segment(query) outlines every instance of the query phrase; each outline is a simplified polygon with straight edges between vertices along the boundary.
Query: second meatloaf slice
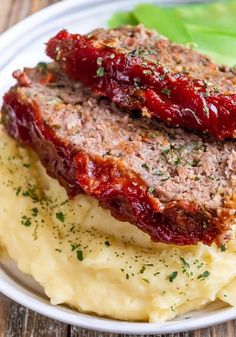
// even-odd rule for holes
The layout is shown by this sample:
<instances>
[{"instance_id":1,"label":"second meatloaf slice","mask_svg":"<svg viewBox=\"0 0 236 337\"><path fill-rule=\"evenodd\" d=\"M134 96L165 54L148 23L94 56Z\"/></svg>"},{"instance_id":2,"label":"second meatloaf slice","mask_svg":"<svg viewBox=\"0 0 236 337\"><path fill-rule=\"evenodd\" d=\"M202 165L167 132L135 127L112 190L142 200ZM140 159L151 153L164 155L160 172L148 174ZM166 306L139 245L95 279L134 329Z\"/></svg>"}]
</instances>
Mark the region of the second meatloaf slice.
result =
<instances>
[{"instance_id":1,"label":"second meatloaf slice","mask_svg":"<svg viewBox=\"0 0 236 337\"><path fill-rule=\"evenodd\" d=\"M47 54L59 63L61 68L68 76L79 81L91 88L95 94L105 96L120 107L131 111L135 109L141 111L143 115L153 118L158 118L172 126L179 126L194 131L208 133L221 140L236 137L236 69L227 69L214 64L211 60L195 51L180 45L174 44L153 31L146 29L142 26L132 27L128 26L113 30L99 29L86 35L70 34L66 31L62 31L49 41L47 47Z\"/></svg>"},{"instance_id":2,"label":"second meatloaf slice","mask_svg":"<svg viewBox=\"0 0 236 337\"><path fill-rule=\"evenodd\" d=\"M23 144L28 145L36 151L49 174L57 179L66 189L70 197L83 192L99 200L102 206L108 209L115 218L129 222L150 235L153 241L182 245L194 244L201 242L208 244L215 242L219 243L229 237L229 230L235 218L235 204L236 162L235 143L230 141L225 143L204 139L179 129L173 129L145 118L137 119L112 106L104 99L95 98L80 83L68 80L53 64L14 73L19 83L5 95L2 113L4 127L8 133Z\"/></svg>"}]
</instances>

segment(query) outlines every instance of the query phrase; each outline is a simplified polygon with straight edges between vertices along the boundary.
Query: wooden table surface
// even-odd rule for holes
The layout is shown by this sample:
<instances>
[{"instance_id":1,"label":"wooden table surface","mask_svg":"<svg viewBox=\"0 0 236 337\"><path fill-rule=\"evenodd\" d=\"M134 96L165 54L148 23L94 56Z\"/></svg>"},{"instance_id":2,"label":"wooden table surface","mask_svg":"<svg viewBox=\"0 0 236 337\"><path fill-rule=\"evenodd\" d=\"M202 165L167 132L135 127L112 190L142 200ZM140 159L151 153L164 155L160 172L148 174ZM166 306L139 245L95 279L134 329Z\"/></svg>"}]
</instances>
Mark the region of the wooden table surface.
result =
<instances>
[{"instance_id":1,"label":"wooden table surface","mask_svg":"<svg viewBox=\"0 0 236 337\"><path fill-rule=\"evenodd\" d=\"M117 337L121 335L95 332L70 326L47 318L32 311L8 299L0 293L0 337ZM0 0L0 32L2 32L20 20L44 7L57 2L59 0ZM236 337L236 321L230 321L228 323L201 330L191 332L179 333L168 335L156 335L160 337Z\"/></svg>"}]
</instances>

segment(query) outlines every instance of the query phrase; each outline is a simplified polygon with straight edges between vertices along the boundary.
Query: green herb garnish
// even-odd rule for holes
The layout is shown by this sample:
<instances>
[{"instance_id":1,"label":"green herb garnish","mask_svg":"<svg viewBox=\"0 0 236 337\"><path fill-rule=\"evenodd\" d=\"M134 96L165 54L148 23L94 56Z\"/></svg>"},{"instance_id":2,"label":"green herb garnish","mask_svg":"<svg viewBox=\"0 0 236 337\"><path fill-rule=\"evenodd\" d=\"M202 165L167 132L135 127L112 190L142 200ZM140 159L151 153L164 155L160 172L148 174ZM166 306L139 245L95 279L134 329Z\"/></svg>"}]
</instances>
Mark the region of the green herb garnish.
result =
<instances>
[{"instance_id":1,"label":"green herb garnish","mask_svg":"<svg viewBox=\"0 0 236 337\"><path fill-rule=\"evenodd\" d=\"M64 222L65 218L65 217L64 213L60 212L57 212L59 213L56 213L56 217L59 221Z\"/></svg>"},{"instance_id":2,"label":"green herb garnish","mask_svg":"<svg viewBox=\"0 0 236 337\"><path fill-rule=\"evenodd\" d=\"M183 258L185 257L180 256L180 259L182 263L185 268L190 268L190 266L188 262Z\"/></svg>"},{"instance_id":3,"label":"green herb garnish","mask_svg":"<svg viewBox=\"0 0 236 337\"><path fill-rule=\"evenodd\" d=\"M225 252L226 250L226 245L225 244L221 244L220 248L221 250L221 252Z\"/></svg>"},{"instance_id":4,"label":"green herb garnish","mask_svg":"<svg viewBox=\"0 0 236 337\"><path fill-rule=\"evenodd\" d=\"M148 171L149 173L150 169L147 163L145 163L141 165L143 169L144 168L147 172Z\"/></svg>"},{"instance_id":5,"label":"green herb garnish","mask_svg":"<svg viewBox=\"0 0 236 337\"><path fill-rule=\"evenodd\" d=\"M105 246L108 247L110 246L110 242L108 241L109 240L105 241Z\"/></svg>"},{"instance_id":6,"label":"green herb garnish","mask_svg":"<svg viewBox=\"0 0 236 337\"><path fill-rule=\"evenodd\" d=\"M150 186L148 190L148 193L152 195L155 190L156 189L152 186Z\"/></svg>"},{"instance_id":7,"label":"green herb garnish","mask_svg":"<svg viewBox=\"0 0 236 337\"><path fill-rule=\"evenodd\" d=\"M142 278L143 281L147 283L151 283L150 282L148 279L144 278Z\"/></svg>"},{"instance_id":8,"label":"green herb garnish","mask_svg":"<svg viewBox=\"0 0 236 337\"><path fill-rule=\"evenodd\" d=\"M105 71L104 67L100 66L100 68L99 66L96 72L97 77L103 77L105 75Z\"/></svg>"},{"instance_id":9,"label":"green herb garnish","mask_svg":"<svg viewBox=\"0 0 236 337\"><path fill-rule=\"evenodd\" d=\"M167 88L163 88L161 91L161 93L165 94L166 96L170 97L171 91L171 90Z\"/></svg>"},{"instance_id":10,"label":"green herb garnish","mask_svg":"<svg viewBox=\"0 0 236 337\"><path fill-rule=\"evenodd\" d=\"M83 252L81 250L77 250L76 255L77 253L77 258L79 261L83 261Z\"/></svg>"},{"instance_id":11,"label":"green herb garnish","mask_svg":"<svg viewBox=\"0 0 236 337\"><path fill-rule=\"evenodd\" d=\"M143 70L143 74L147 75L151 75L152 74L152 70Z\"/></svg>"},{"instance_id":12,"label":"green herb garnish","mask_svg":"<svg viewBox=\"0 0 236 337\"><path fill-rule=\"evenodd\" d=\"M18 196L20 194L22 187L18 187L16 190L16 196Z\"/></svg>"},{"instance_id":13,"label":"green herb garnish","mask_svg":"<svg viewBox=\"0 0 236 337\"><path fill-rule=\"evenodd\" d=\"M161 181L166 181L170 179L172 177L168 176L166 176L162 178Z\"/></svg>"},{"instance_id":14,"label":"green herb garnish","mask_svg":"<svg viewBox=\"0 0 236 337\"><path fill-rule=\"evenodd\" d=\"M25 214L24 216L22 216L21 224L27 227L30 227L32 223L31 222L31 218L26 216Z\"/></svg>"},{"instance_id":15,"label":"green herb garnish","mask_svg":"<svg viewBox=\"0 0 236 337\"><path fill-rule=\"evenodd\" d=\"M202 280L203 280L209 277L210 273L209 271L205 271L196 278Z\"/></svg>"},{"instance_id":16,"label":"green herb garnish","mask_svg":"<svg viewBox=\"0 0 236 337\"><path fill-rule=\"evenodd\" d=\"M40 73L45 73L47 70L47 63L43 62L39 62L37 65L37 68Z\"/></svg>"},{"instance_id":17,"label":"green herb garnish","mask_svg":"<svg viewBox=\"0 0 236 337\"><path fill-rule=\"evenodd\" d=\"M32 216L36 217L38 214L38 209L36 208L32 208L31 212Z\"/></svg>"},{"instance_id":18,"label":"green herb garnish","mask_svg":"<svg viewBox=\"0 0 236 337\"><path fill-rule=\"evenodd\" d=\"M168 277L169 282L173 282L177 276L179 274L177 273L179 272L175 271L171 273Z\"/></svg>"},{"instance_id":19,"label":"green herb garnish","mask_svg":"<svg viewBox=\"0 0 236 337\"><path fill-rule=\"evenodd\" d=\"M200 161L200 159L193 159L192 163L191 164L192 167L197 167Z\"/></svg>"}]
</instances>

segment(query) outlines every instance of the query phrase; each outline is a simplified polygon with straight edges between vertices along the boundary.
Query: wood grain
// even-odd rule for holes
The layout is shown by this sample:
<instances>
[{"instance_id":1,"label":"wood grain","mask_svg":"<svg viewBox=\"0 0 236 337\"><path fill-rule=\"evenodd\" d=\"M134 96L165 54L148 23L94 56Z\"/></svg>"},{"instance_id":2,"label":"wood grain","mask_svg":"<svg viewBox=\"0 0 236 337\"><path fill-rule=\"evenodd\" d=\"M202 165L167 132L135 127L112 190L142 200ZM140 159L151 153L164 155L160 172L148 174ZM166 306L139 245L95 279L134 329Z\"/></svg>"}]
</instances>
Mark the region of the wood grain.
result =
<instances>
[{"instance_id":1,"label":"wood grain","mask_svg":"<svg viewBox=\"0 0 236 337\"><path fill-rule=\"evenodd\" d=\"M92 331L70 326L47 318L21 306L0 294L0 337L128 337L127 335L111 334ZM2 32L27 16L51 4L58 2L58 0L0 0L0 32ZM155 335L155 337L236 337L236 321L232 321L225 324L191 332L177 333L165 335Z\"/></svg>"}]
</instances>

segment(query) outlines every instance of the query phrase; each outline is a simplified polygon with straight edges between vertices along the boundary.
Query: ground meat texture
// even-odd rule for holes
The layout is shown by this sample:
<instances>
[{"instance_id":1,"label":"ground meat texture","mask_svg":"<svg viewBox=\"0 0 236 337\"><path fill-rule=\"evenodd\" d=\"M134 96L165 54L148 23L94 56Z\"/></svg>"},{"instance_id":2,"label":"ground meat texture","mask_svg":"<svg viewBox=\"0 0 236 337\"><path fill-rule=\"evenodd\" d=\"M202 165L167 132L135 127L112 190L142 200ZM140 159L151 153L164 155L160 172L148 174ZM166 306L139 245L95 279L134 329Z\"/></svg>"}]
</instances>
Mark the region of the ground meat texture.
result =
<instances>
[{"instance_id":1,"label":"ground meat texture","mask_svg":"<svg viewBox=\"0 0 236 337\"><path fill-rule=\"evenodd\" d=\"M200 137L180 129L167 127L161 123L145 117L139 118L130 115L111 105L107 100L92 96L88 89L84 88L81 83L70 80L60 73L56 65L52 64L44 68L26 69L22 72L18 71L13 74L18 80L18 84L5 94L2 110L2 119L5 131L24 145L28 145L36 151L48 174L57 179L66 189L70 198L82 192L100 201L102 207L107 208L116 219L129 222L150 235L153 241L181 245L195 244L201 242L208 244L215 242L219 244L230 237L230 229L235 217L236 154L234 141L223 142L212 140L206 136Z\"/></svg>"},{"instance_id":2,"label":"ground meat texture","mask_svg":"<svg viewBox=\"0 0 236 337\"><path fill-rule=\"evenodd\" d=\"M194 131L208 133L221 140L236 137L236 69L229 69L215 64L208 58L188 48L172 43L155 32L146 29L142 26L133 27L129 26L111 30L99 29L87 35L71 34L63 30L49 41L47 47L47 54L59 63L63 71L73 79L81 81L92 89L95 94L105 96L122 108L141 111L144 116L158 118L173 126L179 126Z\"/></svg>"}]
</instances>

